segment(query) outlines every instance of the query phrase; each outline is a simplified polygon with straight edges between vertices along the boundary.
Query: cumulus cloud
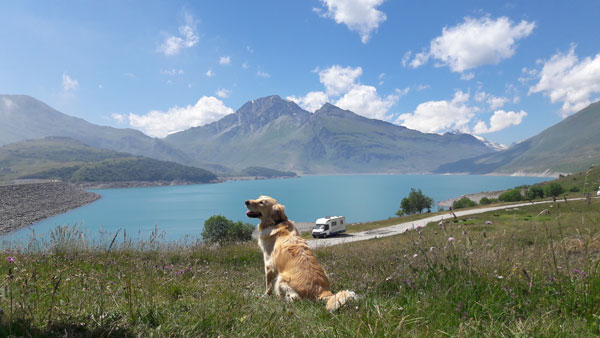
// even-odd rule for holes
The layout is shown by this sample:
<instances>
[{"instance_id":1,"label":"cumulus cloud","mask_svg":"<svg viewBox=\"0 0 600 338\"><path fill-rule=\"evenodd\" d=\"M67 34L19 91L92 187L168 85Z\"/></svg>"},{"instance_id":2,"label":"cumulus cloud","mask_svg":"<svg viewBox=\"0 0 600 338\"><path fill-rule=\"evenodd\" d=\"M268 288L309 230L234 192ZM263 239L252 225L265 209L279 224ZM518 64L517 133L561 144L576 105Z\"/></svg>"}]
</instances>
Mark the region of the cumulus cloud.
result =
<instances>
[{"instance_id":1,"label":"cumulus cloud","mask_svg":"<svg viewBox=\"0 0 600 338\"><path fill-rule=\"evenodd\" d=\"M478 134L492 133L493 132L499 131L513 125L519 125L524 117L528 114L522 110L520 112L497 110L490 119L490 124L489 128L482 120L478 122L473 129L473 133Z\"/></svg>"},{"instance_id":2,"label":"cumulus cloud","mask_svg":"<svg viewBox=\"0 0 600 338\"><path fill-rule=\"evenodd\" d=\"M210 69L204 74L208 77L213 77L215 75L213 71L211 70L213 69Z\"/></svg>"},{"instance_id":3,"label":"cumulus cloud","mask_svg":"<svg viewBox=\"0 0 600 338\"><path fill-rule=\"evenodd\" d=\"M468 103L470 96L469 94L461 91L456 91L454 96L451 101L444 100L440 101L430 101L419 104L413 113L401 114L395 122L409 128L428 133L437 133L450 130L459 130L465 132L469 132L468 124L479 110L477 107L469 106Z\"/></svg>"},{"instance_id":4,"label":"cumulus cloud","mask_svg":"<svg viewBox=\"0 0 600 338\"><path fill-rule=\"evenodd\" d=\"M221 98L227 98L230 94L232 92L224 88L220 89L215 93Z\"/></svg>"},{"instance_id":5,"label":"cumulus cloud","mask_svg":"<svg viewBox=\"0 0 600 338\"><path fill-rule=\"evenodd\" d=\"M327 94L333 96L337 96L348 91L355 83L358 78L362 75L362 68L358 67L354 68L350 67L342 67L338 65L334 65L324 70L319 71L319 78L321 83L325 86Z\"/></svg>"},{"instance_id":6,"label":"cumulus cloud","mask_svg":"<svg viewBox=\"0 0 600 338\"><path fill-rule=\"evenodd\" d=\"M72 92L76 90L79 86L79 82L76 80L71 78L68 74L64 73L62 75L62 87L65 92Z\"/></svg>"},{"instance_id":7,"label":"cumulus cloud","mask_svg":"<svg viewBox=\"0 0 600 338\"><path fill-rule=\"evenodd\" d=\"M321 0L325 8L314 8L312 9L322 17L334 19L339 24L345 24L350 30L358 32L363 43L367 43L373 31L377 30L380 24L384 22L387 18L384 12L375 9L382 4L384 0Z\"/></svg>"},{"instance_id":8,"label":"cumulus cloud","mask_svg":"<svg viewBox=\"0 0 600 338\"><path fill-rule=\"evenodd\" d=\"M389 110L398 100L399 96L394 94L390 94L384 98L380 97L375 88L376 87L364 85L355 85L340 98L335 104L338 107L349 110L366 117L384 120L389 119L386 115Z\"/></svg>"},{"instance_id":9,"label":"cumulus cloud","mask_svg":"<svg viewBox=\"0 0 600 338\"><path fill-rule=\"evenodd\" d=\"M186 15L185 18L186 24L179 27L179 35L168 36L162 44L157 48L157 52L163 53L167 56L177 55L181 50L185 48L189 48L195 46L199 41L199 37L196 32L194 28L194 20L190 15Z\"/></svg>"},{"instance_id":10,"label":"cumulus cloud","mask_svg":"<svg viewBox=\"0 0 600 338\"><path fill-rule=\"evenodd\" d=\"M417 54L410 64L414 69L424 64L431 58L438 60L441 65L447 66L454 72L461 72L487 64L495 64L514 55L516 48L516 41L530 35L535 27L535 22L522 21L516 24L506 17L501 17L495 20L488 17L477 19L467 17L462 24L450 28L444 27L442 31L442 35L435 38L430 42L430 47L428 51Z\"/></svg>"},{"instance_id":11,"label":"cumulus cloud","mask_svg":"<svg viewBox=\"0 0 600 338\"><path fill-rule=\"evenodd\" d=\"M510 101L510 99L506 97L500 97L489 94L483 91L478 91L474 97L475 101L480 102L487 102L491 110L495 110L502 107L508 102Z\"/></svg>"},{"instance_id":12,"label":"cumulus cloud","mask_svg":"<svg viewBox=\"0 0 600 338\"><path fill-rule=\"evenodd\" d=\"M198 100L196 104L183 107L176 106L165 112L155 110L150 112L145 115L138 115L130 113L128 118L130 125L138 129L151 136L157 137L161 137L193 127L201 126L219 119L234 112L231 108L225 106L223 102L214 97L207 97L205 96Z\"/></svg>"},{"instance_id":13,"label":"cumulus cloud","mask_svg":"<svg viewBox=\"0 0 600 338\"><path fill-rule=\"evenodd\" d=\"M221 56L219 60L219 64L223 65L227 65L231 63L231 57L229 56Z\"/></svg>"},{"instance_id":14,"label":"cumulus cloud","mask_svg":"<svg viewBox=\"0 0 600 338\"><path fill-rule=\"evenodd\" d=\"M563 103L561 109L564 118L565 117L584 108L591 103L590 95L600 93L600 54L596 54L594 58L589 57L579 60L575 53L575 46L572 46L568 53L558 53L552 56L549 60L544 62L541 70L538 75L539 79L538 83L529 89L529 94L540 92L549 97L552 103L559 102Z\"/></svg>"},{"instance_id":15,"label":"cumulus cloud","mask_svg":"<svg viewBox=\"0 0 600 338\"><path fill-rule=\"evenodd\" d=\"M117 123L121 124L125 122L126 116L123 114L114 113L110 115Z\"/></svg>"},{"instance_id":16,"label":"cumulus cloud","mask_svg":"<svg viewBox=\"0 0 600 338\"><path fill-rule=\"evenodd\" d=\"M303 97L289 96L286 99L294 102L304 109L310 112L314 112L323 106L328 100L328 96L325 92L319 91L311 91L307 95Z\"/></svg>"}]
</instances>

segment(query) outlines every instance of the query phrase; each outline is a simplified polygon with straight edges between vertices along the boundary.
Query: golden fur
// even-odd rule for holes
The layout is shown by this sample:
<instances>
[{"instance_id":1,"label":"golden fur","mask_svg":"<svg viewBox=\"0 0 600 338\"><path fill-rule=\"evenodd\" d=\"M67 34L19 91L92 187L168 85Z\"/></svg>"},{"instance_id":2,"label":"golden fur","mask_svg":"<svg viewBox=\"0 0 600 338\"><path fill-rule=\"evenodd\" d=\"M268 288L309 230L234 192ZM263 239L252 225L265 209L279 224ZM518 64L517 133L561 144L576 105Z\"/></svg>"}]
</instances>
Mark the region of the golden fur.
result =
<instances>
[{"instance_id":1,"label":"golden fur","mask_svg":"<svg viewBox=\"0 0 600 338\"><path fill-rule=\"evenodd\" d=\"M330 291L329 281L324 270L317 261L315 256L305 239L301 238L293 222L288 219L285 213L285 207L269 196L261 196L257 199L244 202L248 208L247 216L261 219L258 229L260 233L258 243L263 252L265 273L266 289L265 293L268 295L273 293L288 300L302 299L327 300L327 309L333 311L337 309L348 300L356 298L354 292L346 290L341 291L334 295Z\"/></svg>"}]
</instances>

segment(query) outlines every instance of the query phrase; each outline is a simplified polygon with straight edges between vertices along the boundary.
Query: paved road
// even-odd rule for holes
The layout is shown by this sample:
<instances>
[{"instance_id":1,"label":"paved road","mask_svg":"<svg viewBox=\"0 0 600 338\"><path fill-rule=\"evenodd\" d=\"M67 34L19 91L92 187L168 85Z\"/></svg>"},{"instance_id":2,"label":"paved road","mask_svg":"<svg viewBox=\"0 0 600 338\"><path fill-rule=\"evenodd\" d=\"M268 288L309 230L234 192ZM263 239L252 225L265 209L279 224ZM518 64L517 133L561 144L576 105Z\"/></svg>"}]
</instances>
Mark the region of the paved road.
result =
<instances>
[{"instance_id":1,"label":"paved road","mask_svg":"<svg viewBox=\"0 0 600 338\"><path fill-rule=\"evenodd\" d=\"M452 219L454 217L449 213L434 216L414 221L402 223L377 229L347 234L337 237L322 239L309 240L308 243L311 248L327 247L340 244L379 238L401 234L418 226L422 227L426 226L429 222L438 222L442 220ZM522 203L500 206L475 209L460 211L455 211L456 217L478 214L490 211L505 209L515 208L532 205L531 202ZM553 201L539 201L532 204L542 204L553 203ZM567 201L585 200L585 198L572 198ZM564 203L562 199L557 201Z\"/></svg>"}]
</instances>

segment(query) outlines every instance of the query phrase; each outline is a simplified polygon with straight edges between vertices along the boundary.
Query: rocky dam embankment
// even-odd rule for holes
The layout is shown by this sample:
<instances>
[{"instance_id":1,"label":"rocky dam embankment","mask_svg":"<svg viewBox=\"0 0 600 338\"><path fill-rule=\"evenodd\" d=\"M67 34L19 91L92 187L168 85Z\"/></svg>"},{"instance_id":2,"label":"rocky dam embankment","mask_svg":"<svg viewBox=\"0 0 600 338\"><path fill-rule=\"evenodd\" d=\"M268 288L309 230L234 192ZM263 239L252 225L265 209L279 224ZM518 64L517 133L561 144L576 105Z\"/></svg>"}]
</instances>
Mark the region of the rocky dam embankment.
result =
<instances>
[{"instance_id":1,"label":"rocky dam embankment","mask_svg":"<svg viewBox=\"0 0 600 338\"><path fill-rule=\"evenodd\" d=\"M100 198L100 195L86 191L72 184L59 182L46 183L21 184L0 186L0 234L5 234L11 231L28 226L44 219L67 211L92 202Z\"/></svg>"}]
</instances>

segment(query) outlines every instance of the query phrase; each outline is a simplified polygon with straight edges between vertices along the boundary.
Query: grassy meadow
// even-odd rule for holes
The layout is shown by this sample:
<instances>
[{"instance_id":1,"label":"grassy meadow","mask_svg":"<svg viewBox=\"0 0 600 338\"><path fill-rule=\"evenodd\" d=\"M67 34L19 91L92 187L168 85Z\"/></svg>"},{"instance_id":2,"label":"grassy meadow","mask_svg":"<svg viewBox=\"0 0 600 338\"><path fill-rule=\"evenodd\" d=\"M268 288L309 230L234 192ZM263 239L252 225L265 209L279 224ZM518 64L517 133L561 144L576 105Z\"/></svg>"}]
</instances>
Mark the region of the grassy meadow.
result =
<instances>
[{"instance_id":1,"label":"grassy meadow","mask_svg":"<svg viewBox=\"0 0 600 338\"><path fill-rule=\"evenodd\" d=\"M351 288L362 297L333 313L326 312L324 303L308 301L287 303L272 296L264 297L263 257L255 242L224 246L209 246L198 243L166 243L156 235L145 241L131 241L121 233L90 243L75 228L59 228L46 240L33 240L26 246L5 251L0 264L0 336L138 337L179 337L202 336L244 337L271 336L275 337L390 336L593 336L600 335L600 200L593 200L589 206L584 201L530 206L472 216L441 225L435 224L397 236L315 250L317 257L328 273L334 291ZM550 214L537 216L545 208Z\"/></svg>"}]
</instances>

